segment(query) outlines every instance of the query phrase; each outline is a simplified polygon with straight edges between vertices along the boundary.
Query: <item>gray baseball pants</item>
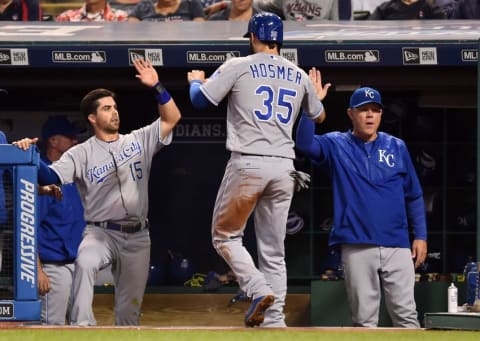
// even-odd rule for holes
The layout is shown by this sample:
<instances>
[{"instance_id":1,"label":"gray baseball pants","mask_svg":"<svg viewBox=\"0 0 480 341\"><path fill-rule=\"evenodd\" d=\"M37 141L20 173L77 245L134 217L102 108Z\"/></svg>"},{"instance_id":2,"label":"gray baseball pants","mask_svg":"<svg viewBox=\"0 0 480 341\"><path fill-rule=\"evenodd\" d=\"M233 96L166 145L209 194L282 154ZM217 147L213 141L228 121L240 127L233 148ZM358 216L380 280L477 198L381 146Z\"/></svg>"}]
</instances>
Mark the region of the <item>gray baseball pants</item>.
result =
<instances>
[{"instance_id":1,"label":"gray baseball pants","mask_svg":"<svg viewBox=\"0 0 480 341\"><path fill-rule=\"evenodd\" d=\"M99 270L111 264L115 288L115 325L138 325L140 321L140 312L147 280L150 258L150 237L148 229L130 234L105 229L88 224L77 255L73 286L72 325L96 325L92 307L94 292L94 287L96 276Z\"/></svg>"},{"instance_id":2,"label":"gray baseball pants","mask_svg":"<svg viewBox=\"0 0 480 341\"><path fill-rule=\"evenodd\" d=\"M378 323L381 296L383 291L386 308L392 321L394 327L416 328L420 327L418 320L414 295L415 275L414 266L410 249L406 248L378 247L380 246L344 244L342 248L342 262L344 269L346 290L352 316L353 325L363 327L376 327Z\"/></svg>"},{"instance_id":3,"label":"gray baseball pants","mask_svg":"<svg viewBox=\"0 0 480 341\"><path fill-rule=\"evenodd\" d=\"M285 317L283 311L287 289L287 271L285 261L285 252L284 241L286 233L286 223L294 189L294 181L289 172L294 169L292 159L276 157L242 155L233 152L226 168L223 180L216 199L212 227L213 244L217 251L229 265L236 276L240 287L246 294L254 299L262 295L274 294L275 302L265 313L265 318L262 327L285 327ZM249 217L253 210L258 259L258 269L249 253L243 244L242 238Z\"/></svg>"},{"instance_id":4,"label":"gray baseball pants","mask_svg":"<svg viewBox=\"0 0 480 341\"><path fill-rule=\"evenodd\" d=\"M48 277L51 285L51 288L47 294L39 296L42 303L41 310L41 323L49 325L65 325L66 319L69 323L72 300L71 294L73 274L74 274L74 264L56 264L44 263L42 265L42 269Z\"/></svg>"}]
</instances>

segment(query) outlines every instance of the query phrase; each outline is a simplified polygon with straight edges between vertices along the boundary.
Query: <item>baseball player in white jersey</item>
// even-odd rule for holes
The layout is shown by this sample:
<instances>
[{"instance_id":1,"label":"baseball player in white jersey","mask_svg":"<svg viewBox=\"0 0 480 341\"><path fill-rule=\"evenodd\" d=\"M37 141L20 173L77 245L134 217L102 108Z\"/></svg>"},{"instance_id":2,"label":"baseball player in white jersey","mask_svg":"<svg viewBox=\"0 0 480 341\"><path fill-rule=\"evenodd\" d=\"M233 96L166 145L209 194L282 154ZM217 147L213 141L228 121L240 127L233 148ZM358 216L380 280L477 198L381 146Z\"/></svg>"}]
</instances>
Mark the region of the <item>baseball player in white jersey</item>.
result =
<instances>
[{"instance_id":1,"label":"baseball player in white jersey","mask_svg":"<svg viewBox=\"0 0 480 341\"><path fill-rule=\"evenodd\" d=\"M301 108L313 121L322 122L325 117L323 106L308 75L301 69L279 55L283 37L283 26L280 17L270 13L261 13L252 17L245 37L249 37L252 55L245 57L233 58L226 62L206 81L204 71L194 70L188 73L191 102L196 107L205 107L211 104L217 105L228 95L226 148L231 152L222 183L218 192L212 220L212 237L214 247L229 265L237 277L241 289L253 300L245 316L245 326L286 327L283 310L287 288L284 242L287 218L295 186L294 179L291 174L294 170L293 160L295 156L292 129ZM258 269L249 253L243 245L242 239L248 218L253 211L258 254Z\"/></svg>"},{"instance_id":2,"label":"baseball player in white jersey","mask_svg":"<svg viewBox=\"0 0 480 341\"><path fill-rule=\"evenodd\" d=\"M41 164L38 178L41 184L59 182L63 184L75 182L79 190L84 208L87 225L77 256L72 290L73 296L73 305L71 315L71 323L75 325L96 325L92 308L95 278L99 270L111 264L115 288L115 325L139 325L140 311L148 275L150 252L150 239L147 220L149 175L153 156L164 146L170 144L172 130L180 118L180 112L174 101L159 81L157 73L148 60L136 59L134 64L141 82L156 91L160 118L149 125L125 135L119 134L120 119L113 91L98 89L89 92L83 99L80 106L94 130L95 135L84 142L70 149L48 168ZM20 147L26 147L37 139L24 139L17 142Z\"/></svg>"}]
</instances>

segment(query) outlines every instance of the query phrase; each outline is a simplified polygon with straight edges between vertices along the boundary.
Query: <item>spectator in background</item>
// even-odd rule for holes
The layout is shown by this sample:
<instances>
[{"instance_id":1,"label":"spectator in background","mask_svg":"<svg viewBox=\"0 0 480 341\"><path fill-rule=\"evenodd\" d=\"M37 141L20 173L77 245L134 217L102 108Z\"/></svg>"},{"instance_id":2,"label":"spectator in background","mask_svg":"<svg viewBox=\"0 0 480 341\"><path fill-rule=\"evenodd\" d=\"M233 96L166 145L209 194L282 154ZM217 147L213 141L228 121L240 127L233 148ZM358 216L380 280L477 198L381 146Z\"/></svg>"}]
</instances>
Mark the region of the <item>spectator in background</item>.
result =
<instances>
[{"instance_id":1,"label":"spectator in background","mask_svg":"<svg viewBox=\"0 0 480 341\"><path fill-rule=\"evenodd\" d=\"M0 21L40 21L42 17L41 8L38 0L0 0Z\"/></svg>"},{"instance_id":2,"label":"spectator in background","mask_svg":"<svg viewBox=\"0 0 480 341\"><path fill-rule=\"evenodd\" d=\"M252 16L262 11L253 5L253 0L232 0L227 6L226 8L208 17L208 20L224 20L245 21L249 21Z\"/></svg>"},{"instance_id":3,"label":"spectator in background","mask_svg":"<svg viewBox=\"0 0 480 341\"><path fill-rule=\"evenodd\" d=\"M218 11L220 9L224 9L230 1L231 0L200 0L200 1L205 13L207 16ZM213 11L210 14L209 9L213 7Z\"/></svg>"},{"instance_id":4,"label":"spectator in background","mask_svg":"<svg viewBox=\"0 0 480 341\"><path fill-rule=\"evenodd\" d=\"M78 9L74 9L68 10L60 14L56 17L55 21L60 22L81 22L104 21L126 21L128 16L127 12L120 10L111 8L109 4L106 0L86 0L82 7Z\"/></svg>"},{"instance_id":5,"label":"spectator in background","mask_svg":"<svg viewBox=\"0 0 480 341\"><path fill-rule=\"evenodd\" d=\"M270 2L262 2L262 6L258 6L261 10L272 12L280 16L284 20L292 20L296 21L311 20L339 20L339 0L273 0Z\"/></svg>"},{"instance_id":6,"label":"spectator in background","mask_svg":"<svg viewBox=\"0 0 480 341\"><path fill-rule=\"evenodd\" d=\"M384 2L386 0L352 0L351 3L353 13L355 21L356 20L364 20L368 18L380 4Z\"/></svg>"},{"instance_id":7,"label":"spectator in background","mask_svg":"<svg viewBox=\"0 0 480 341\"><path fill-rule=\"evenodd\" d=\"M202 6L200 0L158 0L155 2L151 0L141 0L129 15L128 20L133 22L138 21L205 21L205 14Z\"/></svg>"},{"instance_id":8,"label":"spectator in background","mask_svg":"<svg viewBox=\"0 0 480 341\"><path fill-rule=\"evenodd\" d=\"M282 8L277 2L276 0L254 0L254 5L261 10L267 12L273 13L277 15L283 20L285 20L285 19Z\"/></svg>"},{"instance_id":9,"label":"spectator in background","mask_svg":"<svg viewBox=\"0 0 480 341\"><path fill-rule=\"evenodd\" d=\"M352 5L351 0L338 0L338 6L339 20L352 20L353 18L353 9Z\"/></svg>"},{"instance_id":10,"label":"spectator in background","mask_svg":"<svg viewBox=\"0 0 480 341\"><path fill-rule=\"evenodd\" d=\"M382 3L386 1L384 0L352 0L352 5L353 11L367 11L371 13Z\"/></svg>"},{"instance_id":11,"label":"spectator in background","mask_svg":"<svg viewBox=\"0 0 480 341\"><path fill-rule=\"evenodd\" d=\"M128 13L128 15L139 2L139 0L112 0L114 1L109 1L110 7L113 9L122 10Z\"/></svg>"},{"instance_id":12,"label":"spectator in background","mask_svg":"<svg viewBox=\"0 0 480 341\"><path fill-rule=\"evenodd\" d=\"M212 15L223 9L227 8L231 1L229 0L219 0L221 1L203 2L202 0L202 5L204 9L204 12L208 19L211 15Z\"/></svg>"},{"instance_id":13,"label":"spectator in background","mask_svg":"<svg viewBox=\"0 0 480 341\"><path fill-rule=\"evenodd\" d=\"M253 5L262 11L276 14L283 20L294 20L298 21L309 20L350 20L352 17L352 11L351 0L266 0L254 0ZM226 7L229 1L222 1L213 4L205 9L205 12L210 15Z\"/></svg>"},{"instance_id":14,"label":"spectator in background","mask_svg":"<svg viewBox=\"0 0 480 341\"><path fill-rule=\"evenodd\" d=\"M406 20L429 19L447 19L445 12L438 6L437 6L433 0L392 0L381 3L369 17L368 20Z\"/></svg>"},{"instance_id":15,"label":"spectator in background","mask_svg":"<svg viewBox=\"0 0 480 341\"><path fill-rule=\"evenodd\" d=\"M447 18L449 19L453 19L453 14L458 2L458 0L435 0L435 4L441 8L445 13Z\"/></svg>"},{"instance_id":16,"label":"spectator in background","mask_svg":"<svg viewBox=\"0 0 480 341\"><path fill-rule=\"evenodd\" d=\"M453 12L452 19L480 19L480 1L478 0L459 0L457 3L455 8Z\"/></svg>"},{"instance_id":17,"label":"spectator in background","mask_svg":"<svg viewBox=\"0 0 480 341\"><path fill-rule=\"evenodd\" d=\"M42 302L41 319L42 324L57 325L65 325L65 320L70 321L70 312L72 301L71 292L75 261L86 223L84 219L84 211L76 184L61 185L62 200L58 200L49 196L39 196L38 201L39 222L38 243L38 283L40 298ZM42 160L48 165L59 159L61 155L71 147L78 143L78 131L70 121L64 116L53 116L48 118L42 128L42 137L45 147L45 152L42 156Z\"/></svg>"}]
</instances>

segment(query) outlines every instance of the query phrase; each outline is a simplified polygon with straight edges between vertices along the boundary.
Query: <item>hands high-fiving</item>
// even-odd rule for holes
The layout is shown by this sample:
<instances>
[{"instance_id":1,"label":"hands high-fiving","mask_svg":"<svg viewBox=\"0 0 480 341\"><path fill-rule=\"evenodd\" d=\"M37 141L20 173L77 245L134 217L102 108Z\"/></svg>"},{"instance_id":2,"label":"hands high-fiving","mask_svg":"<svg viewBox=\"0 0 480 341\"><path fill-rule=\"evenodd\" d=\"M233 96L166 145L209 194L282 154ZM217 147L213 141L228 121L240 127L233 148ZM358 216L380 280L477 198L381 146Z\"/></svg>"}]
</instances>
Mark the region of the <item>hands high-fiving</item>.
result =
<instances>
[{"instance_id":1,"label":"hands high-fiving","mask_svg":"<svg viewBox=\"0 0 480 341\"><path fill-rule=\"evenodd\" d=\"M143 84L149 87L155 86L159 81L158 73L153 66L150 60L145 60L141 58L133 59L133 63L138 73L136 76Z\"/></svg>"},{"instance_id":2,"label":"hands high-fiving","mask_svg":"<svg viewBox=\"0 0 480 341\"><path fill-rule=\"evenodd\" d=\"M331 86L331 83L327 83L323 87L322 82L321 72L314 67L313 68L309 70L309 76L315 86L318 97L322 100L326 97L328 90Z\"/></svg>"}]
</instances>

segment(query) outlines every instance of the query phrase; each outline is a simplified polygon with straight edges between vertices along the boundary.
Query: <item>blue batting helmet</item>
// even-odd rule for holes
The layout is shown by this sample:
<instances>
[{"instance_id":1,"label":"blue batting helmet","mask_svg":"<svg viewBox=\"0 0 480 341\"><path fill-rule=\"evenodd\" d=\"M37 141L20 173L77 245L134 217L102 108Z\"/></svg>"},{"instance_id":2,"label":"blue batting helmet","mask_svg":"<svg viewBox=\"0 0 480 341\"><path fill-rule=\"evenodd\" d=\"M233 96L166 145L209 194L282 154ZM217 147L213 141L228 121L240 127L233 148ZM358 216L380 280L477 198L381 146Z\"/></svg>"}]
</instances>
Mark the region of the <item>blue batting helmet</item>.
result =
<instances>
[{"instance_id":1,"label":"blue batting helmet","mask_svg":"<svg viewBox=\"0 0 480 341\"><path fill-rule=\"evenodd\" d=\"M281 44L283 41L283 23L280 17L272 13L264 12L265 13L260 13L253 16L250 19L247 32L243 37L249 37L249 34L252 33L261 41L270 42L276 42Z\"/></svg>"}]
</instances>

